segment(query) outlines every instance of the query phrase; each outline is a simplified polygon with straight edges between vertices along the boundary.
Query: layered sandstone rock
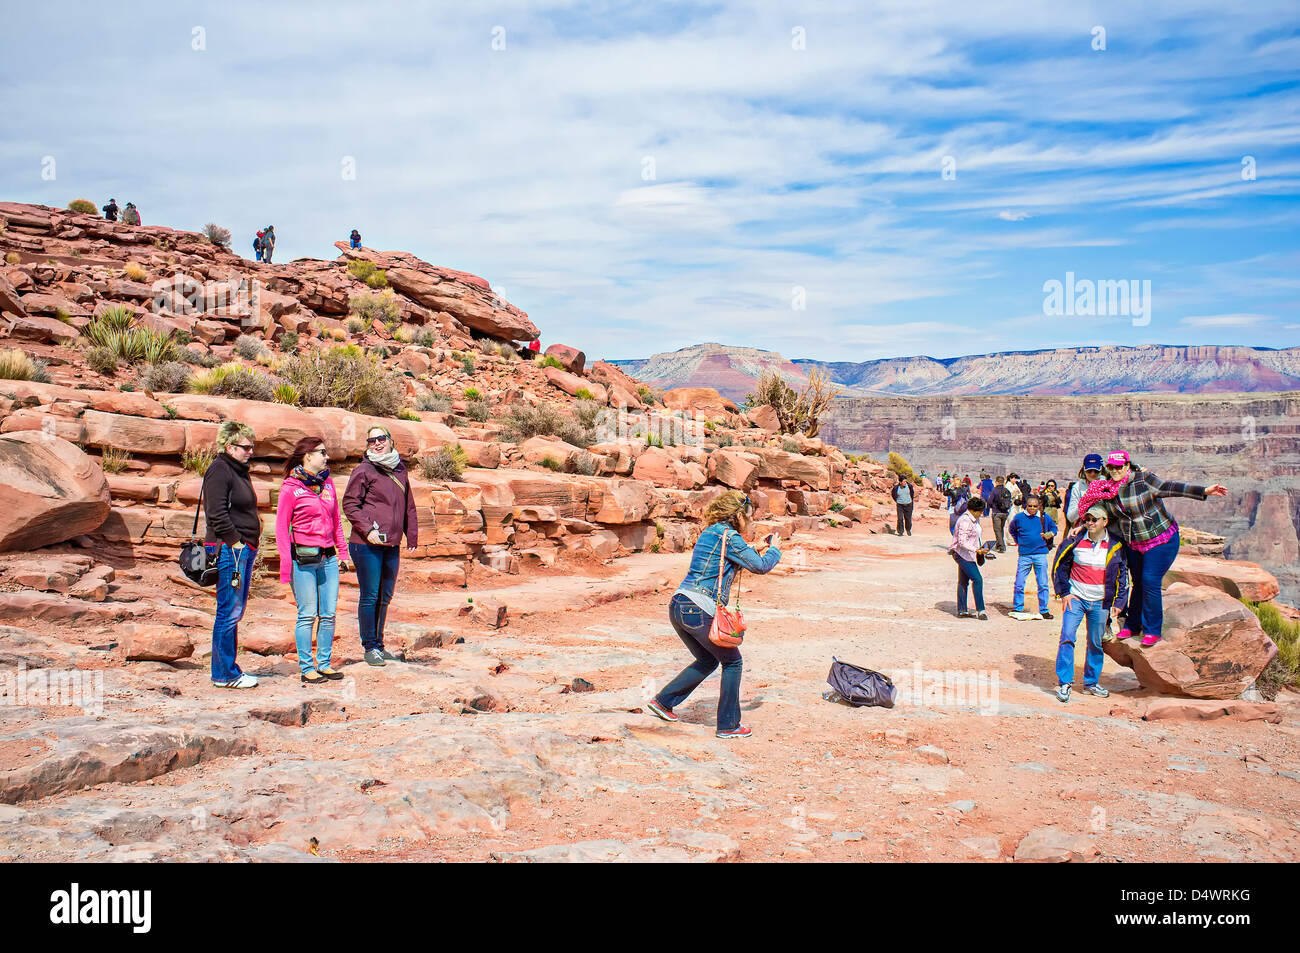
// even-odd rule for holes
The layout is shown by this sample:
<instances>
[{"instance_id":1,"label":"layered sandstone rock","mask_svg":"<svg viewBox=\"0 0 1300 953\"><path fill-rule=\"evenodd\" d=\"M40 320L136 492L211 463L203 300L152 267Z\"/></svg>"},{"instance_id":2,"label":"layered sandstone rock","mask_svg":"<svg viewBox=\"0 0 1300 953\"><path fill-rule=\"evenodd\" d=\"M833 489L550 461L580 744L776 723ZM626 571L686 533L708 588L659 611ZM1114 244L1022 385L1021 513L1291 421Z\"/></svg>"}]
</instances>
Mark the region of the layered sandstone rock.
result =
<instances>
[{"instance_id":1,"label":"layered sandstone rock","mask_svg":"<svg viewBox=\"0 0 1300 953\"><path fill-rule=\"evenodd\" d=\"M102 471L89 456L68 441L37 431L0 435L0 550L27 550L58 543L95 530L103 523L109 512L110 500L108 486Z\"/></svg>"}]
</instances>

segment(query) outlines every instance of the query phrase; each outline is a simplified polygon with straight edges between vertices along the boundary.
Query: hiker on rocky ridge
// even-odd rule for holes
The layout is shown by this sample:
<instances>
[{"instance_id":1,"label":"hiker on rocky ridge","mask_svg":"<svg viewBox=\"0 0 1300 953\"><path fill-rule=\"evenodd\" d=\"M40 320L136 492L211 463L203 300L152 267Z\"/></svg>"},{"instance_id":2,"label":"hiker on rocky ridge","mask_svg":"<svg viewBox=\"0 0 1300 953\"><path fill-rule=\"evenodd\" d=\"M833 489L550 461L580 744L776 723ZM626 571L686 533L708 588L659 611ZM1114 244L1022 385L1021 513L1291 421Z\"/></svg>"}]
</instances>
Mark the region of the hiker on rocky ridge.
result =
<instances>
[{"instance_id":1,"label":"hiker on rocky ridge","mask_svg":"<svg viewBox=\"0 0 1300 953\"><path fill-rule=\"evenodd\" d=\"M400 457L387 428L375 425L367 431L365 457L351 473L341 507L352 526L348 549L356 570L359 588L358 609L360 634L366 663L377 667L400 658L385 649L383 643L386 612L393 595L399 568L401 539L405 534L407 553L414 553L418 543L418 517L407 468Z\"/></svg>"},{"instance_id":2,"label":"hiker on rocky ridge","mask_svg":"<svg viewBox=\"0 0 1300 953\"><path fill-rule=\"evenodd\" d=\"M349 240L350 242L350 248L353 250L357 250L361 248L361 236L358 230L354 228L351 232Z\"/></svg>"},{"instance_id":3,"label":"hiker on rocky ridge","mask_svg":"<svg viewBox=\"0 0 1300 953\"><path fill-rule=\"evenodd\" d=\"M217 559L218 573L211 659L211 678L214 686L232 689L249 689L257 686L258 678L242 673L236 662L238 624L244 612L249 595L253 565L260 539L260 520L257 508L257 496L249 474L249 467L254 448L255 434L250 426L228 419L220 425L217 439L218 455L205 471L201 492L206 525L205 546Z\"/></svg>"},{"instance_id":4,"label":"hiker on rocky ridge","mask_svg":"<svg viewBox=\"0 0 1300 953\"><path fill-rule=\"evenodd\" d=\"M279 555L280 581L291 586L298 610L295 635L302 683L321 684L344 677L331 666L340 571L346 569L347 540L344 536L338 494L330 475L328 449L321 439L308 436L299 440L283 465L283 482L277 499L276 542ZM313 628L317 647L315 660L312 653Z\"/></svg>"},{"instance_id":5,"label":"hiker on rocky ridge","mask_svg":"<svg viewBox=\"0 0 1300 953\"><path fill-rule=\"evenodd\" d=\"M1056 697L1063 703L1068 702L1074 675L1075 641L1080 623L1086 619L1088 640L1085 660L1083 693L1104 698L1109 696L1109 691L1098 684L1104 658L1102 642L1108 615L1117 616L1128 600L1128 571L1123 552L1122 539L1107 530L1109 517L1105 507L1099 504L1086 511L1084 518L1085 528L1063 541L1056 555L1053 568L1053 581L1056 594L1062 598L1062 629L1056 664L1058 686Z\"/></svg>"},{"instance_id":6,"label":"hiker on rocky ridge","mask_svg":"<svg viewBox=\"0 0 1300 953\"><path fill-rule=\"evenodd\" d=\"M141 225L141 218L138 209L132 202L128 202L123 212L123 223L128 225L135 226Z\"/></svg>"},{"instance_id":7,"label":"hiker on rocky ridge","mask_svg":"<svg viewBox=\"0 0 1300 953\"><path fill-rule=\"evenodd\" d=\"M896 503L897 535L903 536L905 527L907 536L912 536L913 500L912 485L907 481L903 474L899 472L896 485L891 488L891 496Z\"/></svg>"},{"instance_id":8,"label":"hiker on rocky ridge","mask_svg":"<svg viewBox=\"0 0 1300 953\"><path fill-rule=\"evenodd\" d=\"M977 618L984 621L988 621L983 595L983 580L978 566L982 545L979 518L984 508L983 500L976 497L969 500L967 508L957 520L949 551L958 565L957 596L957 618ZM976 613L968 612L967 591L968 585L973 591Z\"/></svg>"},{"instance_id":9,"label":"hiker on rocky ridge","mask_svg":"<svg viewBox=\"0 0 1300 953\"><path fill-rule=\"evenodd\" d=\"M782 558L776 533L767 535L765 552L758 553L743 539L752 524L753 502L742 491L730 490L717 497L705 510L702 520L706 527L695 544L687 574L669 602L669 620L677 634L695 659L646 705L652 714L668 722L679 721L674 711L720 664L722 669L715 736L725 739L750 737L752 730L740 723L741 713L739 696L743 661L739 648L715 645L708 636L719 605L726 605L737 572L745 569L762 575L771 571Z\"/></svg>"},{"instance_id":10,"label":"hiker on rocky ridge","mask_svg":"<svg viewBox=\"0 0 1300 953\"><path fill-rule=\"evenodd\" d=\"M274 231L274 226L268 225L262 234L262 260L266 263L271 263L276 239Z\"/></svg>"},{"instance_id":11,"label":"hiker on rocky ridge","mask_svg":"<svg viewBox=\"0 0 1300 953\"><path fill-rule=\"evenodd\" d=\"M1032 493L1025 499L1025 510L1014 518L1009 525L1008 531L1018 548L1017 569L1014 586L1012 618L1021 619L1025 616L1025 584L1031 569L1035 575L1040 616L1044 619L1052 619L1048 606L1049 599L1048 560L1050 548L1054 541L1057 527L1051 518L1040 512L1041 498L1038 493Z\"/></svg>"},{"instance_id":12,"label":"hiker on rocky ridge","mask_svg":"<svg viewBox=\"0 0 1300 953\"><path fill-rule=\"evenodd\" d=\"M1109 453L1105 464L1106 478L1093 482L1081 498L1080 506L1085 512L1099 501L1103 504L1125 544L1128 567L1132 578L1132 589L1125 618L1126 624L1115 637L1121 640L1142 634L1142 646L1152 646L1160 640L1163 627L1163 605L1162 580L1176 558L1180 545L1179 526L1161 503L1162 498L1181 497L1204 500L1209 496L1226 496L1227 487L1217 484L1206 487L1162 480L1150 471L1132 463L1126 451Z\"/></svg>"},{"instance_id":13,"label":"hiker on rocky ridge","mask_svg":"<svg viewBox=\"0 0 1300 953\"><path fill-rule=\"evenodd\" d=\"M110 198L109 203L102 208L106 220L112 222L116 222L120 211L115 198Z\"/></svg>"},{"instance_id":14,"label":"hiker on rocky ridge","mask_svg":"<svg viewBox=\"0 0 1300 953\"><path fill-rule=\"evenodd\" d=\"M263 244L264 230L257 230L253 244L253 248L255 252L256 261L261 262L263 258Z\"/></svg>"}]
</instances>

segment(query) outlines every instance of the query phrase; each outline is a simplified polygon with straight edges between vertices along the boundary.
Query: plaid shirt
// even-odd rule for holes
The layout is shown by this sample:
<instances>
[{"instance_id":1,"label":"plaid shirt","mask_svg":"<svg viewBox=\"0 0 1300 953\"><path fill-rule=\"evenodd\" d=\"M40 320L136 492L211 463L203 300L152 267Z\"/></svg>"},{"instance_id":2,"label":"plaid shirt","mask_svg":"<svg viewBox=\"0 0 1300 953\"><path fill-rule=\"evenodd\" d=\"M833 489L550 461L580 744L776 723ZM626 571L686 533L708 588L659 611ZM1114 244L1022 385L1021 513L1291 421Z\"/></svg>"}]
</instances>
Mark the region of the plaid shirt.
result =
<instances>
[{"instance_id":1,"label":"plaid shirt","mask_svg":"<svg viewBox=\"0 0 1300 953\"><path fill-rule=\"evenodd\" d=\"M1127 543L1140 543L1149 541L1172 529L1175 522L1162 503L1160 498L1183 497L1206 500L1206 487L1161 480L1151 471L1134 467L1130 480L1120 489L1116 497L1103 501L1112 519L1112 527L1117 526L1122 539Z\"/></svg>"}]
</instances>

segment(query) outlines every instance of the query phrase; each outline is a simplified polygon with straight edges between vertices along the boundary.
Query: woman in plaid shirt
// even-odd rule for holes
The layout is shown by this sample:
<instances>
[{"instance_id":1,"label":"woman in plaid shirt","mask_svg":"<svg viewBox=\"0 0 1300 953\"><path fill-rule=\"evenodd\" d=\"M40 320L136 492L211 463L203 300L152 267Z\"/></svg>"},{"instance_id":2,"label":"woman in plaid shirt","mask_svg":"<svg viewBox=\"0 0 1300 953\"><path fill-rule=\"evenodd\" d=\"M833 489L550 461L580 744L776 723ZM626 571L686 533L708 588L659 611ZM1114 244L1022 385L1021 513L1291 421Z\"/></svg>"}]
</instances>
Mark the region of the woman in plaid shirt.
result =
<instances>
[{"instance_id":1,"label":"woman in plaid shirt","mask_svg":"<svg viewBox=\"0 0 1300 953\"><path fill-rule=\"evenodd\" d=\"M1079 506L1083 512L1097 500L1104 504L1111 518L1111 524L1123 540L1132 583L1125 628L1115 636L1120 640L1142 634L1142 646L1152 646L1160 640L1163 626L1162 580L1177 556L1180 544L1178 525L1160 500L1167 497L1183 497L1204 500L1209 496L1226 496L1227 488L1221 485L1206 487L1161 480L1152 472L1132 464L1126 451L1110 453L1106 462L1107 479L1092 482Z\"/></svg>"}]
</instances>

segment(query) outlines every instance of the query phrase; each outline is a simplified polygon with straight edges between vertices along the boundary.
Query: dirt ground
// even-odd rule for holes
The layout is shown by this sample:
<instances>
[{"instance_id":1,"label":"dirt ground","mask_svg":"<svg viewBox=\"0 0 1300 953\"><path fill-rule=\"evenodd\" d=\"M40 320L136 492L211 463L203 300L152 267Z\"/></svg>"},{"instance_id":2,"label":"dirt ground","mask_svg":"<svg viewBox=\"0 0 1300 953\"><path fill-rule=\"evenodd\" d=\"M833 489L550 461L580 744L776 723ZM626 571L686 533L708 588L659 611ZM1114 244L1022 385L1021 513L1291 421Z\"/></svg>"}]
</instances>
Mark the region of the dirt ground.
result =
<instances>
[{"instance_id":1,"label":"dirt ground","mask_svg":"<svg viewBox=\"0 0 1300 953\"><path fill-rule=\"evenodd\" d=\"M345 587L335 661L349 678L329 687L302 687L291 657L240 656L241 666L264 679L254 692L218 692L208 681L206 655L178 665L147 663L109 669L104 714L74 718L53 709L7 709L0 734L0 776L31 778L35 797L0 806L0 860L315 859L359 860L1004 861L1045 841L1088 859L1104 861L1291 861L1300 857L1300 697L1279 697L1284 722L1142 721L1133 710L1147 696L1131 673L1107 661L1101 677L1110 699L1080 695L1082 652L1074 697L1063 705L1053 695L1060 621L1009 620L1014 550L985 567L989 621L955 619L955 576L944 513L925 512L910 538L874 535L862 527L802 535L786 544L784 565L766 578L745 574L743 603L751 629L745 644L742 707L752 738L724 741L713 737L719 678L706 680L669 725L643 711L643 702L690 660L666 619L666 606L689 557L640 554L592 576L531 576L489 593L510 605L509 625L498 631L466 625L454 613L467 593L399 591L389 626L410 644L409 661L375 669L360 663L354 619L355 589ZM897 676L901 696L895 709L854 709L823 699L832 656ZM33 628L38 651L76 653L105 635ZM262 598L251 604L243 627L292 626L292 601ZM417 634L447 627L464 643L422 644ZM60 783L80 771L95 787ZM595 690L573 691L576 677Z\"/></svg>"}]
</instances>

